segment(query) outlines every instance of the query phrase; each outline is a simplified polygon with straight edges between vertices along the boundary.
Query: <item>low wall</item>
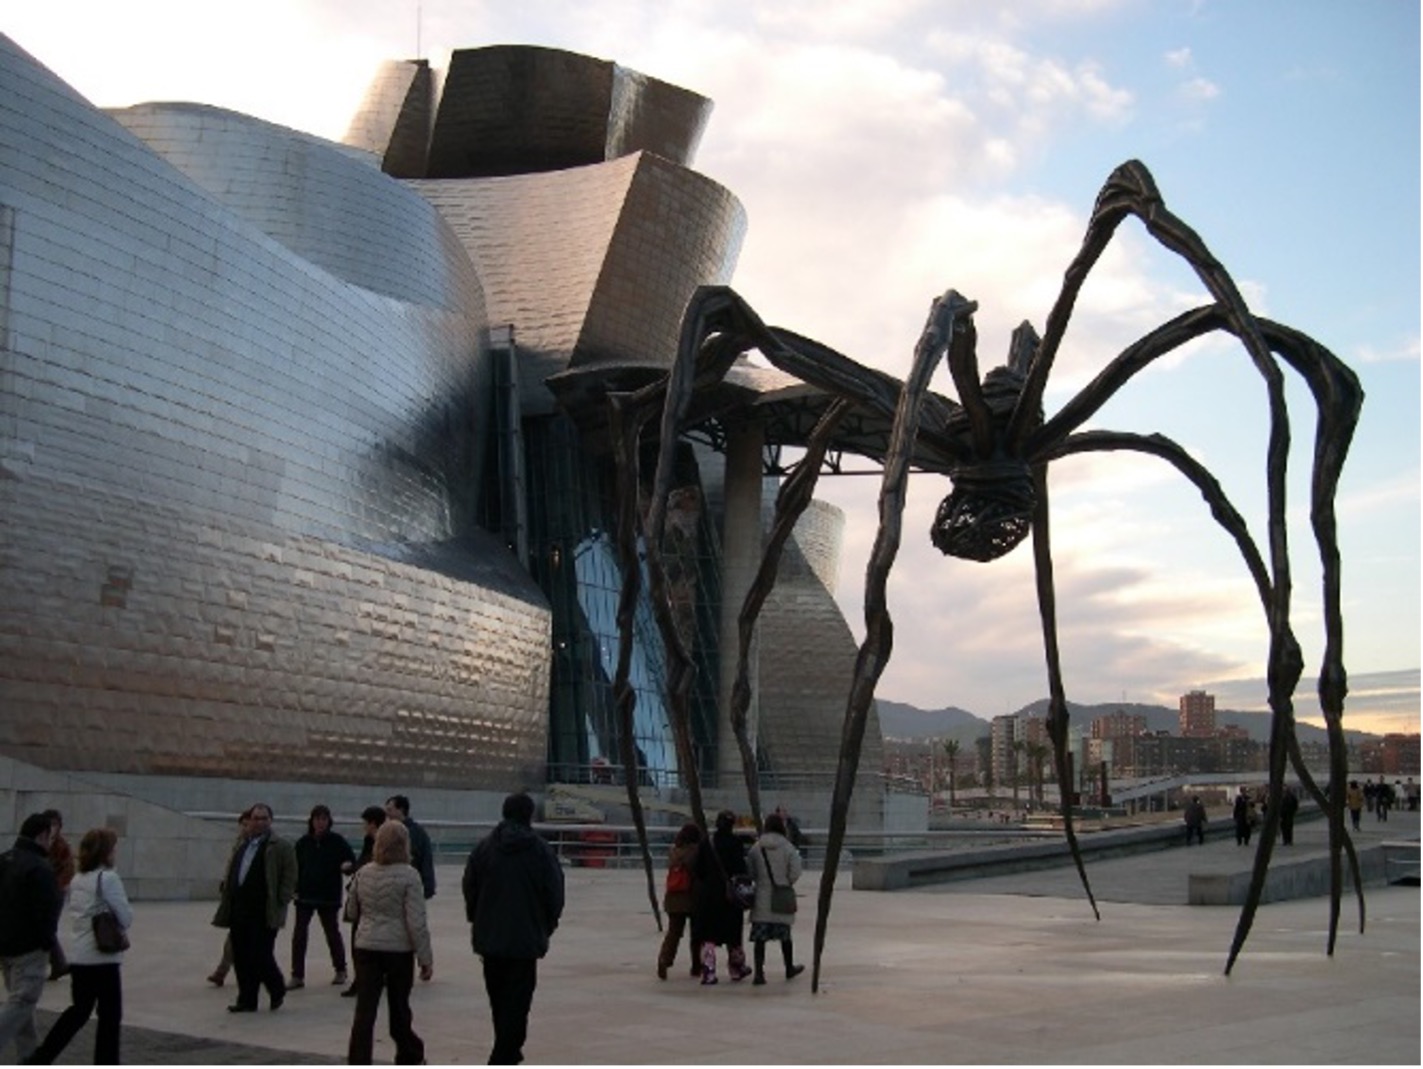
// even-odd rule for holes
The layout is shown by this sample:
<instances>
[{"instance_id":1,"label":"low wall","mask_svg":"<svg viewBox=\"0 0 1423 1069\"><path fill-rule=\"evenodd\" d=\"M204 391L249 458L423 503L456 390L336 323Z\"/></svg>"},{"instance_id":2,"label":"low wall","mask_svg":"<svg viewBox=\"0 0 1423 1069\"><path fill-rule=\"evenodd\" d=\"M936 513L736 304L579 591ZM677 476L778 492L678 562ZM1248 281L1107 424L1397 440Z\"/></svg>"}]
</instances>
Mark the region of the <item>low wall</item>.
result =
<instances>
[{"instance_id":1,"label":"low wall","mask_svg":"<svg viewBox=\"0 0 1423 1069\"><path fill-rule=\"evenodd\" d=\"M214 899L234 839L235 821L215 824L114 791L76 774L53 772L0 756L0 834L7 849L28 814L56 808L64 818L64 835L75 851L86 830L97 827L111 827L119 836L115 866L123 880L127 894L133 900Z\"/></svg>"},{"instance_id":2,"label":"low wall","mask_svg":"<svg viewBox=\"0 0 1423 1069\"><path fill-rule=\"evenodd\" d=\"M1317 856L1289 862L1273 862L1267 872L1260 903L1329 895L1331 883L1329 858ZM1240 905L1245 902L1252 875L1249 869L1230 873L1190 874L1188 878L1188 904L1193 905ZM1363 886L1381 885L1387 882L1384 846L1356 849ZM1354 886L1350 868L1345 857L1342 861L1343 885L1346 890Z\"/></svg>"}]
</instances>

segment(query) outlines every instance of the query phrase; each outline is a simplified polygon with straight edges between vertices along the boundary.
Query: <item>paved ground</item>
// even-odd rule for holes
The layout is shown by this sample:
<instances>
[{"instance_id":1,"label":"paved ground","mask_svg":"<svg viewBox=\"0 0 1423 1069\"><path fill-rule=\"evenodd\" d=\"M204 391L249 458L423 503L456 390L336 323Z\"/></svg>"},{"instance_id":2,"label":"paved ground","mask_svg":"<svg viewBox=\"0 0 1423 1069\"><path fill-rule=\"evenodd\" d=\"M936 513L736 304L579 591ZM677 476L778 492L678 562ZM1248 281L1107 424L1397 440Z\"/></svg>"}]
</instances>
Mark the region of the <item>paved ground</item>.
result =
<instances>
[{"instance_id":1,"label":"paved ground","mask_svg":"<svg viewBox=\"0 0 1423 1069\"><path fill-rule=\"evenodd\" d=\"M541 971L526 1057L542 1064L1028 1064L1420 1064L1420 914L1418 887L1370 888L1367 931L1359 935L1356 908L1347 901L1336 954L1324 955L1327 902L1316 898L1264 906L1231 977L1221 975L1238 910L1183 905L1186 873L1248 868L1247 852L1222 839L1194 847L1096 863L1088 869L1103 912L1094 922L1071 870L1038 872L894 893L852 892L847 871L837 881L820 994L811 995L808 973L789 984L775 974L765 988L727 982L705 989L685 974L685 949L670 981L659 983L652 968L658 941L640 872L568 869L569 909ZM234 987L217 990L203 982L221 947L210 903L143 903L136 906L135 947L125 965L125 1061L152 1064L317 1064L343 1061L353 1003L332 987L320 935L314 932L306 989L292 993L279 1013L228 1015ZM492 1041L477 962L470 951L455 868L446 867L432 909L437 975L414 994L415 1023L435 1064L482 1063ZM1359 841L1418 838L1418 815L1397 813L1387 825L1367 816ZM809 961L816 876L805 882L796 954ZM61 1060L81 1064L91 1058L92 1022ZM1301 827L1296 855L1319 851L1323 827ZM41 1011L61 1009L68 999L65 983L50 984ZM394 1060L383 1017L378 1026L376 1061Z\"/></svg>"}]
</instances>

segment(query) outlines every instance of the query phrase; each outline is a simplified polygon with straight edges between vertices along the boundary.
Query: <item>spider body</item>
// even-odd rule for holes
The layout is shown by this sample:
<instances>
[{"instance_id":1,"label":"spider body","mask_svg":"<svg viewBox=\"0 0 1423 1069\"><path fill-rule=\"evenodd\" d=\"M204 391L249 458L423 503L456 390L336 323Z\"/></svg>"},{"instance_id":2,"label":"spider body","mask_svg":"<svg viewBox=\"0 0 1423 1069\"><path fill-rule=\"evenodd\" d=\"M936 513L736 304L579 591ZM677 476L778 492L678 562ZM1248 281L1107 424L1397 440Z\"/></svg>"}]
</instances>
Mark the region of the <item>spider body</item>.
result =
<instances>
[{"instance_id":1,"label":"spider body","mask_svg":"<svg viewBox=\"0 0 1423 1069\"><path fill-rule=\"evenodd\" d=\"M1048 469L1051 462L1077 453L1124 450L1164 459L1199 490L1216 524L1233 540L1257 591L1270 637L1266 674L1272 718L1268 804L1247 894L1225 966L1228 974L1244 943L1260 900L1277 830L1287 763L1329 816L1331 872L1329 953L1334 947L1343 881L1341 856L1348 855L1356 891L1361 885L1356 857L1342 820L1347 758L1341 720L1347 680L1342 657L1342 621L1334 494L1363 399L1356 376L1331 353L1304 333L1252 315L1230 276L1193 231L1167 209L1144 165L1131 160L1115 170L1099 192L1081 249L1068 268L1041 338L1025 323L1014 332L1006 364L978 377L972 302L951 289L934 301L903 383L803 336L767 325L727 287L703 287L688 304L677 357L666 378L636 393L610 397L619 457L624 589L620 617L623 651L616 683L630 769L631 701L625 666L639 573L637 534L642 534L654 610L669 656L669 709L694 813L705 827L686 704L691 667L666 591L660 553L672 484L671 449L662 448L641 532L636 507L638 442L660 410L659 440L672 443L684 431L698 394L724 376L738 354L757 348L774 366L818 388L831 400L806 443L806 456L783 486L760 567L739 616L740 650L731 710L753 816L761 822L754 749L745 731L750 694L746 664L757 613L771 588L782 548L813 490L822 458L848 411L889 423L880 496L880 524L865 574L865 631L847 700L817 912L813 983L817 990L828 919L868 710L894 642L886 588L899 543L910 466L947 475L953 485L932 522L931 540L945 555L977 561L997 560L1031 536L1049 696L1048 726L1059 784L1069 783L1067 702L1060 664L1049 526ZM1266 544L1263 552L1213 475L1177 443L1163 436L1080 428L1147 365L1197 337L1217 330L1236 337L1266 386L1268 423ZM1190 264L1212 300L1163 324L1128 346L1057 412L1045 420L1041 399L1078 292L1119 224L1129 216L1137 217L1152 237ZM1301 375L1312 393L1317 418L1310 512L1322 567L1325 646L1318 693L1330 740L1329 792L1326 797L1303 763L1294 732L1292 696L1304 663L1290 623L1291 575L1285 530L1285 475L1289 438L1282 365ZM1060 791L1064 830L1087 897L1096 911L1072 824L1071 791ZM649 896L656 913L656 895L633 775L628 776L630 802L642 841ZM945 360L958 394L957 403L928 389L938 361Z\"/></svg>"}]
</instances>

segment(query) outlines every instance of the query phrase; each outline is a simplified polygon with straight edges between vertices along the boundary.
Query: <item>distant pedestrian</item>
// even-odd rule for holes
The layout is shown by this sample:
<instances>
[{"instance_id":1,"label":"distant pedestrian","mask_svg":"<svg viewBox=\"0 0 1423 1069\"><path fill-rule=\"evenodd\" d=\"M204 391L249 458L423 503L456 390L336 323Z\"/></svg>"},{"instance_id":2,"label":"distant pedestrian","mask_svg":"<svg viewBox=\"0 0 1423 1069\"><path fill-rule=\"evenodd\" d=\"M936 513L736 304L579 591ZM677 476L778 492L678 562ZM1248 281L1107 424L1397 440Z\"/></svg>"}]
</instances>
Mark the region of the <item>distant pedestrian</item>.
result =
<instances>
[{"instance_id":1,"label":"distant pedestrian","mask_svg":"<svg viewBox=\"0 0 1423 1069\"><path fill-rule=\"evenodd\" d=\"M351 846L342 836L332 830L332 814L327 806L318 803L310 812L307 832L298 839L294 847L298 873L288 990L305 987L304 978L309 929L313 914L319 918L334 971L332 984L344 986L348 981L346 948L340 930L338 915L342 901L343 873L349 871L355 859Z\"/></svg>"},{"instance_id":2,"label":"distant pedestrian","mask_svg":"<svg viewBox=\"0 0 1423 1069\"><path fill-rule=\"evenodd\" d=\"M124 953L100 950L92 927L95 915L108 910L125 931L132 925L132 912L122 880L113 867L118 835L110 828L96 828L84 833L79 846L79 872L70 885L66 917L69 923L71 1003L56 1020L29 1062L50 1065L97 1010L98 1018L94 1046L94 1064L119 1064L122 1012L121 968Z\"/></svg>"},{"instance_id":3,"label":"distant pedestrian","mask_svg":"<svg viewBox=\"0 0 1423 1069\"><path fill-rule=\"evenodd\" d=\"M52 830L48 855L61 896L66 895L70 884L76 872L76 865L73 853L62 833L63 821L62 815L57 809L45 810L43 815L50 820ZM68 974L69 970L61 940L57 940L51 952L49 980L55 981Z\"/></svg>"},{"instance_id":4,"label":"distant pedestrian","mask_svg":"<svg viewBox=\"0 0 1423 1069\"><path fill-rule=\"evenodd\" d=\"M716 949L718 945L726 946L728 954L728 972L734 982L752 974L752 970L746 965L743 944L743 907L731 900L729 885L731 877L745 875L748 871L744 846L734 833L735 814L728 809L718 813L712 835L702 843L696 867L697 889L696 907L692 922L692 939L702 947L702 985L715 985L718 981L716 970Z\"/></svg>"},{"instance_id":5,"label":"distant pedestrian","mask_svg":"<svg viewBox=\"0 0 1423 1069\"><path fill-rule=\"evenodd\" d=\"M399 820L405 825L410 836L411 864L421 876L425 899L433 898L436 893L436 881L433 846L430 837L423 827L410 817L410 801L405 795L395 795L385 801L385 811L387 819Z\"/></svg>"},{"instance_id":6,"label":"distant pedestrian","mask_svg":"<svg viewBox=\"0 0 1423 1069\"><path fill-rule=\"evenodd\" d=\"M40 812L25 818L12 849L0 856L0 970L9 996L0 1010L0 1053L13 1041L19 1061L33 1054L38 1045L34 1014L49 972L50 950L56 941L58 923L63 901L48 858L52 822Z\"/></svg>"},{"instance_id":7,"label":"distant pedestrian","mask_svg":"<svg viewBox=\"0 0 1423 1069\"><path fill-rule=\"evenodd\" d=\"M389 1033L396 1046L396 1064L422 1064L425 1059L424 1043L414 1030L410 1001L417 961L421 980L427 983L433 977L433 958L423 886L410 861L408 830L398 821L387 821L376 831L372 862L356 873L347 901L346 916L356 924L353 939L357 995L348 1046L348 1064L372 1064L373 1034L382 992L386 994Z\"/></svg>"},{"instance_id":8,"label":"distant pedestrian","mask_svg":"<svg viewBox=\"0 0 1423 1069\"><path fill-rule=\"evenodd\" d=\"M1356 831L1360 830L1360 822L1365 803L1364 793L1357 780L1351 780L1348 785L1345 801L1350 817L1352 829Z\"/></svg>"},{"instance_id":9,"label":"distant pedestrian","mask_svg":"<svg viewBox=\"0 0 1423 1069\"><path fill-rule=\"evenodd\" d=\"M793 888L803 872L801 856L786 836L785 824L778 812L766 817L764 831L748 855L756 886L755 900L750 912L750 938L753 945L754 985L764 985L766 942L779 941L787 980L793 979L804 971L804 966L794 962L792 934L796 904Z\"/></svg>"},{"instance_id":10,"label":"distant pedestrian","mask_svg":"<svg viewBox=\"0 0 1423 1069\"><path fill-rule=\"evenodd\" d=\"M216 987L223 987L227 974L231 971L233 962L231 934L225 934L220 961L206 979ZM251 806L242 812L238 818L238 834L235 845L245 844L248 834L248 822L251 812ZM219 883L219 897L222 892L222 881Z\"/></svg>"},{"instance_id":11,"label":"distant pedestrian","mask_svg":"<svg viewBox=\"0 0 1423 1069\"><path fill-rule=\"evenodd\" d=\"M1389 812L1393 804L1392 788L1381 775L1375 790L1375 811L1378 822L1387 822Z\"/></svg>"},{"instance_id":12,"label":"distant pedestrian","mask_svg":"<svg viewBox=\"0 0 1423 1069\"><path fill-rule=\"evenodd\" d=\"M1252 825L1254 816L1253 812L1254 804L1245 786L1240 786L1233 802L1232 813L1237 845L1248 845L1250 841Z\"/></svg>"},{"instance_id":13,"label":"distant pedestrian","mask_svg":"<svg viewBox=\"0 0 1423 1069\"><path fill-rule=\"evenodd\" d=\"M557 928L564 905L564 879L559 861L547 843L531 827L535 804L526 793L508 795L503 804L501 823L472 850L462 878L467 920L471 923L473 950L482 958L484 979L493 1022L494 1040L488 1064L517 1064L522 1061L529 1013L537 983L537 963L548 951L550 937Z\"/></svg>"},{"instance_id":14,"label":"distant pedestrian","mask_svg":"<svg viewBox=\"0 0 1423 1069\"><path fill-rule=\"evenodd\" d=\"M664 981L673 964L684 933L688 928L695 903L695 864L702 837L698 824L688 822L679 830L669 851L663 906L668 918L668 926L660 946L657 963L657 976ZM701 970L699 947L688 936L692 976L698 976Z\"/></svg>"},{"instance_id":15,"label":"distant pedestrian","mask_svg":"<svg viewBox=\"0 0 1423 1069\"><path fill-rule=\"evenodd\" d=\"M1284 789L1281 805L1280 818L1280 828L1282 844L1288 846L1293 844L1294 823L1299 807L1299 799L1294 787L1286 785Z\"/></svg>"},{"instance_id":16,"label":"distant pedestrian","mask_svg":"<svg viewBox=\"0 0 1423 1069\"><path fill-rule=\"evenodd\" d=\"M297 862L292 844L271 831L273 812L268 804L253 804L248 820L248 838L233 849L213 925L228 928L232 941L233 963L238 985L237 1000L227 1008L232 1013L256 1012L261 988L266 987L273 1012L283 1005L287 987L274 955L276 936L283 926L297 886Z\"/></svg>"},{"instance_id":17,"label":"distant pedestrian","mask_svg":"<svg viewBox=\"0 0 1423 1069\"><path fill-rule=\"evenodd\" d=\"M796 819L782 806L778 806L773 814L781 818L786 830L785 836L804 860L808 854L809 838L804 833Z\"/></svg>"},{"instance_id":18,"label":"distant pedestrian","mask_svg":"<svg viewBox=\"0 0 1423 1069\"><path fill-rule=\"evenodd\" d=\"M1207 821L1206 808L1198 795L1192 797L1185 807L1183 820L1185 824L1187 845L1191 846L1193 838L1200 845L1204 845L1204 828Z\"/></svg>"}]
</instances>

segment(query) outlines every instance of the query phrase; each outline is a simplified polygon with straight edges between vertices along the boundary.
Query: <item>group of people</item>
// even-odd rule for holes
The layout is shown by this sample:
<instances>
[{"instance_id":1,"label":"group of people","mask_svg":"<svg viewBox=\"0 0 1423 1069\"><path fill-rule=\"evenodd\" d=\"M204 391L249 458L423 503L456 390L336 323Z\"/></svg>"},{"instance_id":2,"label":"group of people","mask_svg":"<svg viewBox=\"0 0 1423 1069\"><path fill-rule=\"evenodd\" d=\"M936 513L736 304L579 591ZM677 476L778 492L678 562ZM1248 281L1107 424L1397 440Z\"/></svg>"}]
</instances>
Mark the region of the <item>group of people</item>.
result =
<instances>
[{"instance_id":1,"label":"group of people","mask_svg":"<svg viewBox=\"0 0 1423 1069\"><path fill-rule=\"evenodd\" d=\"M333 984L348 984L348 957L337 914L349 922L353 982L341 993L355 998L347 1055L351 1064L371 1064L375 1022L383 994L398 1065L425 1062L424 1043L414 1029L410 1000L416 972L424 982L433 978L434 960L426 904L436 891L431 838L409 815L409 799L395 796L361 813L365 834L360 854L332 828L332 812L322 804L311 809L306 833L293 844L272 831L273 809L263 802L246 809L225 870L214 925L228 930L222 961L207 980L221 987L229 971L236 974L237 996L229 1012L255 1013L265 987L271 1011L281 1008L289 991L305 986L305 960L311 919L319 918L333 965ZM11 850L0 856L0 967L9 996L0 1009L0 1054L12 1041L21 1062L49 1064L98 1008L95 1064L119 1063L122 951L99 948L92 918L107 910L125 933L134 917L114 862L117 835L109 828L92 829L80 840L77 869L61 835L58 813L27 817ZM504 799L500 823L470 853L461 884L475 953L481 956L495 1034L489 1064L519 1064L541 957L545 955L564 906L563 873L554 850L533 831L534 801L521 792ZM41 1044L35 1027L35 1009L47 979L68 972L74 997ZM289 978L284 979L275 959L275 945L292 903L296 906ZM64 910L72 920L61 943L58 924Z\"/></svg>"},{"instance_id":2,"label":"group of people","mask_svg":"<svg viewBox=\"0 0 1423 1069\"><path fill-rule=\"evenodd\" d=\"M0 1052L13 1041L21 1063L50 1064L98 1009L94 1054L95 1064L117 1064L119 1059L122 994L120 972L124 951L103 946L93 923L99 913L109 913L120 931L127 932L133 918L122 880L113 867L118 837L111 828L91 828L80 840L76 859L62 833L62 815L54 810L27 816L11 849L0 856L0 965L9 997L0 1009ZM71 1002L40 1042L35 1023L35 1009L47 980L58 980L67 974L71 981ZM65 944L60 941L61 920L66 933Z\"/></svg>"},{"instance_id":3,"label":"group of people","mask_svg":"<svg viewBox=\"0 0 1423 1069\"><path fill-rule=\"evenodd\" d=\"M712 834L704 838L698 824L688 823L678 831L669 853L663 905L669 921L657 958L657 976L666 980L685 932L688 936L691 974L705 985L717 985L717 947L726 948L728 974L734 982L753 976L753 985L765 985L766 943L779 942L787 981L802 973L805 966L795 963L792 934L795 912L794 886L803 873L803 859L795 841L799 831L780 808L765 819L763 832L749 848L736 833L736 816L730 809L718 812ZM745 918L749 911L753 964L747 965L743 942ZM739 893L738 884L749 878L755 888L748 900Z\"/></svg>"}]
</instances>

